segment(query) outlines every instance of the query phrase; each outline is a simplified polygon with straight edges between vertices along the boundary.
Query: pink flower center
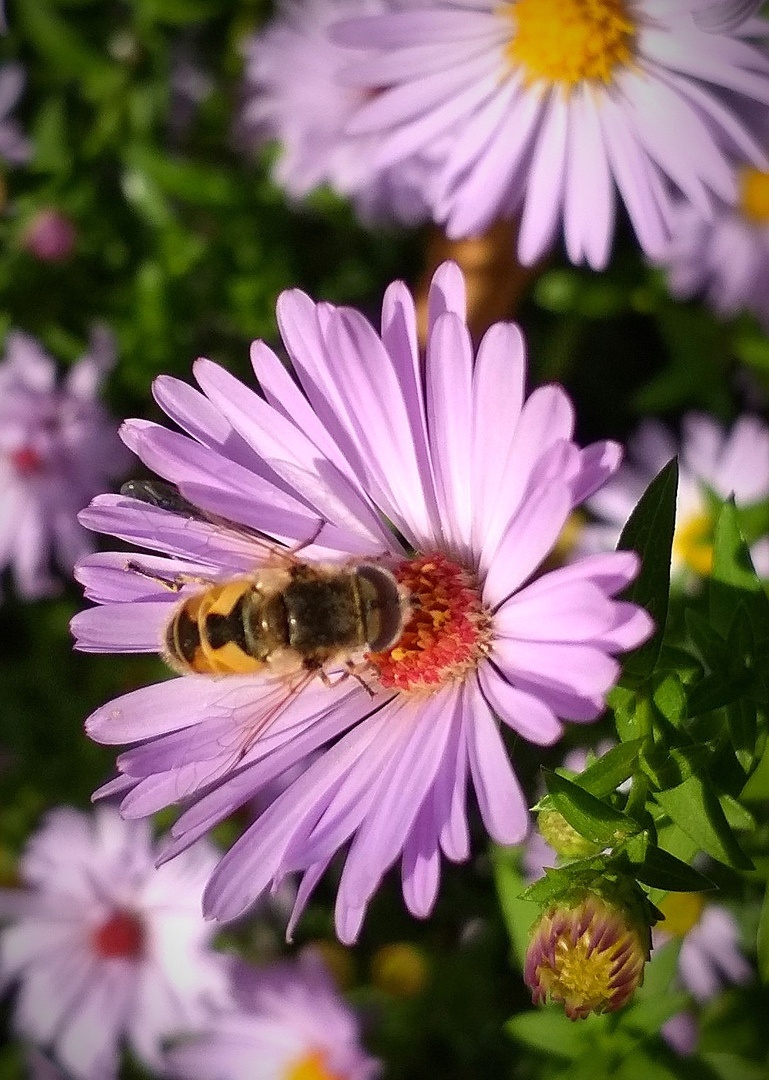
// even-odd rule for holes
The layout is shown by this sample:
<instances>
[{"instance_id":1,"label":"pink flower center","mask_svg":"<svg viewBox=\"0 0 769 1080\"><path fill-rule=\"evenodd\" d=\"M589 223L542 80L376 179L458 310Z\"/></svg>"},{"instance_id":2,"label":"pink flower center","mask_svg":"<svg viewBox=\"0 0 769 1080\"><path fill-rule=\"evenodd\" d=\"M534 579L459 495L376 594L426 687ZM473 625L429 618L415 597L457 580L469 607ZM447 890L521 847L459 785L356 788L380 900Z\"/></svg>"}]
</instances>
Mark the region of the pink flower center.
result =
<instances>
[{"instance_id":1,"label":"pink flower center","mask_svg":"<svg viewBox=\"0 0 769 1080\"><path fill-rule=\"evenodd\" d=\"M368 659L376 669L382 686L407 691L435 690L446 682L463 678L488 652L491 634L489 613L482 606L476 580L467 570L439 552L403 562L392 571L411 597L412 614L397 644L387 651L369 654Z\"/></svg>"},{"instance_id":2,"label":"pink flower center","mask_svg":"<svg viewBox=\"0 0 769 1080\"><path fill-rule=\"evenodd\" d=\"M41 472L43 468L43 460L39 453L31 446L23 446L18 449L11 452L9 456L10 461L17 474L23 477L30 476Z\"/></svg>"},{"instance_id":3,"label":"pink flower center","mask_svg":"<svg viewBox=\"0 0 769 1080\"><path fill-rule=\"evenodd\" d=\"M144 928L139 918L129 912L117 911L96 929L93 935L93 945L98 955L103 958L116 958L137 959L142 955L144 944Z\"/></svg>"},{"instance_id":4,"label":"pink flower center","mask_svg":"<svg viewBox=\"0 0 769 1080\"><path fill-rule=\"evenodd\" d=\"M552 84L560 84L568 90L585 81L609 84L613 81L616 68L632 63L635 44L636 26L629 12L626 0L517 0L502 6L501 13L515 24L515 32L506 49L507 58L513 68L522 70L525 81L530 84L542 80Z\"/></svg>"}]
</instances>

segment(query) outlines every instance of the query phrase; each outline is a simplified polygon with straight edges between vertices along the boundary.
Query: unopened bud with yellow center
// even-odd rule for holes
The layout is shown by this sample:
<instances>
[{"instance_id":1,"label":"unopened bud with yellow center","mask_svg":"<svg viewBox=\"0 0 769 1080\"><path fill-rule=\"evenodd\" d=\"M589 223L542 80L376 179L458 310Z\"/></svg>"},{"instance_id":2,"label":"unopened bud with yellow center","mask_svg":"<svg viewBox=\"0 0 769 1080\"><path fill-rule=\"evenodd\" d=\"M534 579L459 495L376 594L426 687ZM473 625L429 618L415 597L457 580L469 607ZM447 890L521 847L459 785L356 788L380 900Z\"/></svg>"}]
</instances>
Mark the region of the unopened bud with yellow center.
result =
<instances>
[{"instance_id":1,"label":"unopened bud with yellow center","mask_svg":"<svg viewBox=\"0 0 769 1080\"><path fill-rule=\"evenodd\" d=\"M588 857L596 854L601 850L600 846L580 835L558 811L545 809L538 814L537 822L539 830L543 838L558 855L568 859Z\"/></svg>"},{"instance_id":2,"label":"unopened bud with yellow center","mask_svg":"<svg viewBox=\"0 0 769 1080\"><path fill-rule=\"evenodd\" d=\"M425 987L429 978L429 965L423 952L414 945L405 942L389 944L379 949L372 958L371 967L371 978L374 985L396 998L409 998L418 995Z\"/></svg>"},{"instance_id":3,"label":"unopened bud with yellow center","mask_svg":"<svg viewBox=\"0 0 769 1080\"><path fill-rule=\"evenodd\" d=\"M640 905L627 898L619 891L606 890L602 895L597 892L585 892L551 905L534 925L525 963L524 978L532 993L533 1002L538 1005L550 1000L562 1003L567 1016L573 1020L585 1018L591 1013L611 1012L621 1008L643 982L644 966L649 957L651 945L650 930Z\"/></svg>"}]
</instances>

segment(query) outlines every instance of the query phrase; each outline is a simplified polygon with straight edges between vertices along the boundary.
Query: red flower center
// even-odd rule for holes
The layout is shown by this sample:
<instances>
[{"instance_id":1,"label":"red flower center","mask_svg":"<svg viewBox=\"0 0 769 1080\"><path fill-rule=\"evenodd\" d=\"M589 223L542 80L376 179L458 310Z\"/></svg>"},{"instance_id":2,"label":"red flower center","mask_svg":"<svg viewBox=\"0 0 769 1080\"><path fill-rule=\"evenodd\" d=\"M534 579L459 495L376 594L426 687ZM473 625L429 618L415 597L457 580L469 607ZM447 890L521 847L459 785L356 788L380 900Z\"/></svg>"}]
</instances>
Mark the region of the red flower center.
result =
<instances>
[{"instance_id":1,"label":"red flower center","mask_svg":"<svg viewBox=\"0 0 769 1080\"><path fill-rule=\"evenodd\" d=\"M11 452L9 456L12 465L18 474L22 476L28 476L42 471L43 461L39 453L32 446L23 446L18 449Z\"/></svg>"},{"instance_id":2,"label":"red flower center","mask_svg":"<svg viewBox=\"0 0 769 1080\"><path fill-rule=\"evenodd\" d=\"M93 937L93 944L98 955L103 958L119 958L136 959L142 954L144 943L144 928L139 918L129 912L117 911L95 930Z\"/></svg>"},{"instance_id":3,"label":"red flower center","mask_svg":"<svg viewBox=\"0 0 769 1080\"><path fill-rule=\"evenodd\" d=\"M376 669L382 686L407 691L433 690L448 681L461 678L487 654L490 638L490 620L488 612L482 606L476 580L470 572L441 553L435 553L404 562L392 571L410 595L412 614L397 644L387 651L369 654L368 659Z\"/></svg>"}]
</instances>

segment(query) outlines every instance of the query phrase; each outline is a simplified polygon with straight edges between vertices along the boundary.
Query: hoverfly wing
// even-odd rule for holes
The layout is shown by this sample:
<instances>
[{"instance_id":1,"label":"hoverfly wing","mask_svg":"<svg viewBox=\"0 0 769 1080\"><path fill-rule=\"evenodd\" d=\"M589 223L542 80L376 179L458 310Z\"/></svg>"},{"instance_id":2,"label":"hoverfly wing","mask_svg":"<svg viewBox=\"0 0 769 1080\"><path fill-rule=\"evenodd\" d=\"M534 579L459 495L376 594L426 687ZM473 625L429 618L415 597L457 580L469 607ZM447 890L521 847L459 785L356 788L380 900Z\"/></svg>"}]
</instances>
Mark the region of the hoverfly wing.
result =
<instances>
[{"instance_id":1,"label":"hoverfly wing","mask_svg":"<svg viewBox=\"0 0 769 1080\"><path fill-rule=\"evenodd\" d=\"M181 495L180 491L173 485L161 481L149 480L132 480L123 484L120 489L120 494L125 497L132 498L157 508L181 514L202 520L209 520L202 512Z\"/></svg>"},{"instance_id":2,"label":"hoverfly wing","mask_svg":"<svg viewBox=\"0 0 769 1080\"><path fill-rule=\"evenodd\" d=\"M262 553L260 561L267 559L291 561L291 554L273 539L255 529L243 524L232 522L218 515L204 510L185 498L176 486L163 481L153 480L131 480L121 485L120 494L125 497L132 498L158 509L177 514L190 520L213 526L219 531L235 537L259 548Z\"/></svg>"}]
</instances>

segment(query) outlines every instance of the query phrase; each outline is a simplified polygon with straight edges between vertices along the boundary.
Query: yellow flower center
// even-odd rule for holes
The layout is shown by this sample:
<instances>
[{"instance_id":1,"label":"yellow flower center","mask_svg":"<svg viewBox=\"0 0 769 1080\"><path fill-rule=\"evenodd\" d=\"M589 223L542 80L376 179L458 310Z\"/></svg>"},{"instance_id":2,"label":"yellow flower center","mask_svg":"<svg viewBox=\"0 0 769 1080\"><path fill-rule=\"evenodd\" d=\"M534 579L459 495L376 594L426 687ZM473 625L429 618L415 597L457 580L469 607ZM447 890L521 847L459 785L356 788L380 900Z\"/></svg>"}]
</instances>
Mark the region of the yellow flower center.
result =
<instances>
[{"instance_id":1,"label":"yellow flower center","mask_svg":"<svg viewBox=\"0 0 769 1080\"><path fill-rule=\"evenodd\" d=\"M284 1077L284 1080L344 1080L339 1074L331 1072L327 1066L325 1052L317 1050L313 1050L290 1066Z\"/></svg>"},{"instance_id":2,"label":"yellow flower center","mask_svg":"<svg viewBox=\"0 0 769 1080\"><path fill-rule=\"evenodd\" d=\"M713 546L713 522L708 512L701 512L688 517L676 528L673 541L673 555L691 569L701 576L709 576L712 571L714 555Z\"/></svg>"},{"instance_id":3,"label":"yellow flower center","mask_svg":"<svg viewBox=\"0 0 769 1080\"><path fill-rule=\"evenodd\" d=\"M408 592L411 602L412 614L397 644L388 651L368 654L368 660L375 667L381 686L406 691L431 691L450 681L462 678L487 654L490 637L490 617L481 604L478 588L473 575L440 552L405 561L392 571Z\"/></svg>"},{"instance_id":4,"label":"yellow flower center","mask_svg":"<svg viewBox=\"0 0 769 1080\"><path fill-rule=\"evenodd\" d=\"M683 937L696 926L700 919L704 908L704 899L701 893L680 893L672 892L667 894L658 906L665 917L665 921L658 924L660 930L672 935Z\"/></svg>"},{"instance_id":5,"label":"yellow flower center","mask_svg":"<svg viewBox=\"0 0 769 1080\"><path fill-rule=\"evenodd\" d=\"M522 68L527 85L542 79L551 84L561 84L567 91L585 81L610 84L618 67L630 65L634 55L636 26L629 14L627 0L519 0L502 5L501 13L511 19L515 26L515 34L506 47L506 56L512 68Z\"/></svg>"},{"instance_id":6,"label":"yellow flower center","mask_svg":"<svg viewBox=\"0 0 769 1080\"><path fill-rule=\"evenodd\" d=\"M741 171L739 176L740 188L740 195L739 206L744 216L754 223L765 225L769 224L769 173L762 172L753 167L744 167Z\"/></svg>"}]
</instances>

